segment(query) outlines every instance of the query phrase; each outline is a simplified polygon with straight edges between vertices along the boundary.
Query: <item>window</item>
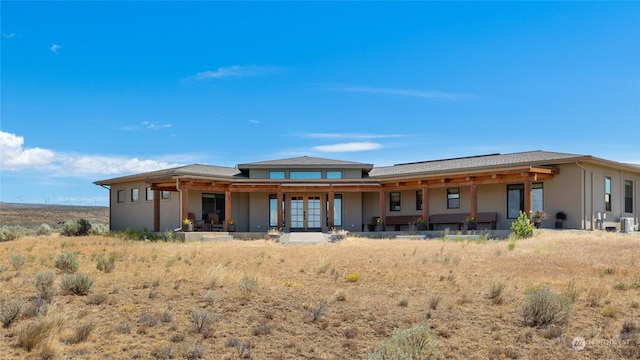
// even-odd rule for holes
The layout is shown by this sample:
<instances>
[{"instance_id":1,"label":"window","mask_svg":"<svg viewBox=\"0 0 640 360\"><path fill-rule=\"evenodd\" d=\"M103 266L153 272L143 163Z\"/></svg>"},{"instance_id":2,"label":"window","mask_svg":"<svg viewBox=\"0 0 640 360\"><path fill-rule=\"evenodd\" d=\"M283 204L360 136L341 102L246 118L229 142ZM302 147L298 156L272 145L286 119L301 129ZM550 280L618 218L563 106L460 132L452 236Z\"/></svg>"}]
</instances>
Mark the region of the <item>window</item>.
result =
<instances>
[{"instance_id":1,"label":"window","mask_svg":"<svg viewBox=\"0 0 640 360\"><path fill-rule=\"evenodd\" d=\"M611 211L611 177L605 177L605 211Z\"/></svg>"},{"instance_id":2,"label":"window","mask_svg":"<svg viewBox=\"0 0 640 360\"><path fill-rule=\"evenodd\" d=\"M152 201L153 199L154 191L150 188L152 187L146 187L145 194L146 194L145 197L146 201Z\"/></svg>"},{"instance_id":3,"label":"window","mask_svg":"<svg viewBox=\"0 0 640 360\"><path fill-rule=\"evenodd\" d=\"M342 179L342 171L326 171L326 178L329 179Z\"/></svg>"},{"instance_id":4,"label":"window","mask_svg":"<svg viewBox=\"0 0 640 360\"><path fill-rule=\"evenodd\" d=\"M524 184L513 184L511 185L507 185L507 218L512 219L518 218L520 211L524 211Z\"/></svg>"},{"instance_id":5,"label":"window","mask_svg":"<svg viewBox=\"0 0 640 360\"><path fill-rule=\"evenodd\" d=\"M117 203L124 203L125 201L125 190L117 190Z\"/></svg>"},{"instance_id":6,"label":"window","mask_svg":"<svg viewBox=\"0 0 640 360\"><path fill-rule=\"evenodd\" d=\"M170 192L168 191L161 191L161 199L165 200L170 199Z\"/></svg>"},{"instance_id":7,"label":"window","mask_svg":"<svg viewBox=\"0 0 640 360\"><path fill-rule=\"evenodd\" d=\"M460 208L460 197L459 188L448 188L447 191L447 208L450 209L455 209Z\"/></svg>"},{"instance_id":8,"label":"window","mask_svg":"<svg viewBox=\"0 0 640 360\"><path fill-rule=\"evenodd\" d=\"M633 213L633 181L629 180L625 180L624 183L624 212L627 213Z\"/></svg>"},{"instance_id":9,"label":"window","mask_svg":"<svg viewBox=\"0 0 640 360\"><path fill-rule=\"evenodd\" d=\"M290 171L289 176L290 179L321 179L322 175L321 171Z\"/></svg>"},{"instance_id":10,"label":"window","mask_svg":"<svg viewBox=\"0 0 640 360\"><path fill-rule=\"evenodd\" d=\"M518 218L520 211L524 211L524 184L512 184L507 186L507 218L512 219ZM543 183L533 183L531 196L533 211L538 210L543 210Z\"/></svg>"},{"instance_id":11,"label":"window","mask_svg":"<svg viewBox=\"0 0 640 360\"><path fill-rule=\"evenodd\" d=\"M422 190L418 190L417 192L416 190L416 210L422 210L422 200L423 202L422 195Z\"/></svg>"},{"instance_id":12,"label":"window","mask_svg":"<svg viewBox=\"0 0 640 360\"><path fill-rule=\"evenodd\" d=\"M543 195L543 183L533 183L532 186L532 211L543 210L544 210Z\"/></svg>"},{"instance_id":13,"label":"window","mask_svg":"<svg viewBox=\"0 0 640 360\"><path fill-rule=\"evenodd\" d=\"M338 226L342 226L342 195L340 194L335 194L334 197L334 218L333 225L337 227ZM326 209L326 213L329 214L329 207L328 196L327 198ZM328 225L328 217L327 219L327 227Z\"/></svg>"},{"instance_id":14,"label":"window","mask_svg":"<svg viewBox=\"0 0 640 360\"><path fill-rule=\"evenodd\" d=\"M131 202L138 202L139 200L139 189L137 188L132 188L131 191Z\"/></svg>"},{"instance_id":15,"label":"window","mask_svg":"<svg viewBox=\"0 0 640 360\"><path fill-rule=\"evenodd\" d=\"M400 192L393 192L391 193L390 194L390 211L400 211L401 209L401 196Z\"/></svg>"},{"instance_id":16,"label":"window","mask_svg":"<svg viewBox=\"0 0 640 360\"><path fill-rule=\"evenodd\" d=\"M269 194L269 227L278 227L277 210L277 194ZM283 199L281 204L283 216L283 222L282 226L286 226L285 196L283 194Z\"/></svg>"},{"instance_id":17,"label":"window","mask_svg":"<svg viewBox=\"0 0 640 360\"><path fill-rule=\"evenodd\" d=\"M283 171L270 171L269 174L269 179L285 179L285 172Z\"/></svg>"}]
</instances>

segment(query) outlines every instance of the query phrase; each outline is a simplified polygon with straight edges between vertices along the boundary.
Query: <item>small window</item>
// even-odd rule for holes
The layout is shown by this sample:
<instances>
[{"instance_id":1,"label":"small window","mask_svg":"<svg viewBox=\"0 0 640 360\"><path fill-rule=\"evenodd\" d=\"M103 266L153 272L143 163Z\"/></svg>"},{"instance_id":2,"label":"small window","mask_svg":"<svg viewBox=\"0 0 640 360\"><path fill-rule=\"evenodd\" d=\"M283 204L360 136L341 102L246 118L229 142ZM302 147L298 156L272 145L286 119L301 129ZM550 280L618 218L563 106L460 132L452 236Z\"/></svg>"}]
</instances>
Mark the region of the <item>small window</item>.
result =
<instances>
[{"instance_id":1,"label":"small window","mask_svg":"<svg viewBox=\"0 0 640 360\"><path fill-rule=\"evenodd\" d=\"M117 203L124 203L125 201L125 190L117 190Z\"/></svg>"},{"instance_id":2,"label":"small window","mask_svg":"<svg viewBox=\"0 0 640 360\"><path fill-rule=\"evenodd\" d=\"M166 200L170 199L170 191L161 191L161 199Z\"/></svg>"},{"instance_id":3,"label":"small window","mask_svg":"<svg viewBox=\"0 0 640 360\"><path fill-rule=\"evenodd\" d=\"M447 208L450 209L456 209L460 208L460 195L459 188L448 188L447 191Z\"/></svg>"},{"instance_id":4,"label":"small window","mask_svg":"<svg viewBox=\"0 0 640 360\"><path fill-rule=\"evenodd\" d=\"M270 171L269 174L269 179L285 179L285 172L283 171Z\"/></svg>"},{"instance_id":5,"label":"small window","mask_svg":"<svg viewBox=\"0 0 640 360\"><path fill-rule=\"evenodd\" d=\"M399 192L393 192L391 193L390 194L390 211L400 211L401 209L401 193Z\"/></svg>"},{"instance_id":6,"label":"small window","mask_svg":"<svg viewBox=\"0 0 640 360\"><path fill-rule=\"evenodd\" d=\"M342 179L342 171L327 171L326 174L326 178L329 179Z\"/></svg>"},{"instance_id":7,"label":"small window","mask_svg":"<svg viewBox=\"0 0 640 360\"><path fill-rule=\"evenodd\" d=\"M131 202L138 202L139 200L139 189L137 188L132 188L131 191Z\"/></svg>"},{"instance_id":8,"label":"small window","mask_svg":"<svg viewBox=\"0 0 640 360\"><path fill-rule=\"evenodd\" d=\"M152 187L146 187L145 192L145 200L148 201L152 201L153 199L154 191L150 188Z\"/></svg>"},{"instance_id":9,"label":"small window","mask_svg":"<svg viewBox=\"0 0 640 360\"><path fill-rule=\"evenodd\" d=\"M633 181L629 180L625 180L624 183L624 212L627 213L633 213Z\"/></svg>"},{"instance_id":10,"label":"small window","mask_svg":"<svg viewBox=\"0 0 640 360\"><path fill-rule=\"evenodd\" d=\"M422 190L418 190L417 192L416 190L416 210L422 210L422 201L423 203L422 194Z\"/></svg>"},{"instance_id":11,"label":"small window","mask_svg":"<svg viewBox=\"0 0 640 360\"><path fill-rule=\"evenodd\" d=\"M611 177L605 177L605 211L611 211L612 206L611 201Z\"/></svg>"}]
</instances>

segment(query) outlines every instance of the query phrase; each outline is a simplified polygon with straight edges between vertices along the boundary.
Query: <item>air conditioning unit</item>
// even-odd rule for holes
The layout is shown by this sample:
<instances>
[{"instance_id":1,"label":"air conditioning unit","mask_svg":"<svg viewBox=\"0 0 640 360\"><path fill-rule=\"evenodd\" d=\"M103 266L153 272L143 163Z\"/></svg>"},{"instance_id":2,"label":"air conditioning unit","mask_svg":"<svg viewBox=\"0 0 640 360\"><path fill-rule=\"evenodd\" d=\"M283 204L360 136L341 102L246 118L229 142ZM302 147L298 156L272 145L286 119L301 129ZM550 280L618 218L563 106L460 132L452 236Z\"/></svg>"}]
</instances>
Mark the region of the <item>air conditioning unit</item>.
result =
<instances>
[{"instance_id":1,"label":"air conditioning unit","mask_svg":"<svg viewBox=\"0 0 640 360\"><path fill-rule=\"evenodd\" d=\"M628 218L622 217L621 219L620 217L621 225L620 231L622 232L629 233L634 231L634 218Z\"/></svg>"}]
</instances>

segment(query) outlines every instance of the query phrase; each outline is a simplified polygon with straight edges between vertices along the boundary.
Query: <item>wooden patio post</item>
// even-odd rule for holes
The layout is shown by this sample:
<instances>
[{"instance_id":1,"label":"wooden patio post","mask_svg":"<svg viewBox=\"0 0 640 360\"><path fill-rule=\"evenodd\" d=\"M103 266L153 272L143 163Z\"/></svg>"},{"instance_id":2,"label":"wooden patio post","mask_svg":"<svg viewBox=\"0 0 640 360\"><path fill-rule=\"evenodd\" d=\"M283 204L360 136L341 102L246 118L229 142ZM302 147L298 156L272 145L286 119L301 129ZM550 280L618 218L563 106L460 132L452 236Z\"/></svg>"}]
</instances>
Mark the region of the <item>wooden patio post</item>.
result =
<instances>
[{"instance_id":1,"label":"wooden patio post","mask_svg":"<svg viewBox=\"0 0 640 360\"><path fill-rule=\"evenodd\" d=\"M188 190L186 189L182 189L181 192L181 217L180 224L182 224L182 220L187 219L188 217Z\"/></svg>"},{"instance_id":2,"label":"wooden patio post","mask_svg":"<svg viewBox=\"0 0 640 360\"><path fill-rule=\"evenodd\" d=\"M474 224L477 225L477 220L478 222L477 215L478 214L477 207L477 185L475 182L470 185L470 215L474 220Z\"/></svg>"},{"instance_id":3,"label":"wooden patio post","mask_svg":"<svg viewBox=\"0 0 640 360\"><path fill-rule=\"evenodd\" d=\"M225 191L225 223L226 229L228 232L229 223L228 225L229 220L232 220L232 206L231 202L232 198L231 196L231 192L228 187Z\"/></svg>"},{"instance_id":4,"label":"wooden patio post","mask_svg":"<svg viewBox=\"0 0 640 360\"><path fill-rule=\"evenodd\" d=\"M530 178L527 178L524 183L524 211L528 216L531 215L532 209L532 182Z\"/></svg>"},{"instance_id":5,"label":"wooden patio post","mask_svg":"<svg viewBox=\"0 0 640 360\"><path fill-rule=\"evenodd\" d=\"M278 189L277 194L277 226L278 228L282 228L284 223L283 214L282 204L283 200L283 193L281 189Z\"/></svg>"},{"instance_id":6,"label":"wooden patio post","mask_svg":"<svg viewBox=\"0 0 640 360\"><path fill-rule=\"evenodd\" d=\"M160 191L158 190L153 190L153 226L154 232L159 232L160 230Z\"/></svg>"},{"instance_id":7,"label":"wooden patio post","mask_svg":"<svg viewBox=\"0 0 640 360\"><path fill-rule=\"evenodd\" d=\"M329 191L328 196L328 215L327 213L328 221L328 226L331 230L334 226L334 204L335 194L333 190L333 189Z\"/></svg>"},{"instance_id":8,"label":"wooden patio post","mask_svg":"<svg viewBox=\"0 0 640 360\"><path fill-rule=\"evenodd\" d=\"M379 192L379 216L381 220L382 218L383 224L387 225L386 224L386 193L382 188Z\"/></svg>"},{"instance_id":9,"label":"wooden patio post","mask_svg":"<svg viewBox=\"0 0 640 360\"><path fill-rule=\"evenodd\" d=\"M422 187L422 210L421 215L425 223L425 226L428 231L429 229L429 188L425 185L423 186Z\"/></svg>"}]
</instances>

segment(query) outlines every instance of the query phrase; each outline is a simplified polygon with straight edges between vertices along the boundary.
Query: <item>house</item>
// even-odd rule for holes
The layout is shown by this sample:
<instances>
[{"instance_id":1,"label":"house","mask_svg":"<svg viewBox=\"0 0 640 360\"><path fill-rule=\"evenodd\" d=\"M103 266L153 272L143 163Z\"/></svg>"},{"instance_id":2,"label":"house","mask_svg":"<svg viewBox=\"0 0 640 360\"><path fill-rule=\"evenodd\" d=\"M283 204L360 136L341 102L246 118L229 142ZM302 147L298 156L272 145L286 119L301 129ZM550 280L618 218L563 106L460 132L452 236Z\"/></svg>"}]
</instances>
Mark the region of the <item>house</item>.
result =
<instances>
[{"instance_id":1,"label":"house","mask_svg":"<svg viewBox=\"0 0 640 360\"><path fill-rule=\"evenodd\" d=\"M550 217L541 224L546 228L632 230L638 222L640 179L640 166L612 161L592 156L542 151L506 153L397 164L392 166L376 167L371 164L303 156L294 158L238 164L235 168L196 164L102 180L93 183L108 189L110 198L110 226L113 231L133 228L160 231L179 228L183 219L193 212L198 220L206 220L213 213L224 225L233 218L238 232L265 232L271 228L281 228L285 231L327 231L333 228L341 228L352 232L369 231L379 217L388 230L409 230L418 218L423 218L428 229L459 229L466 218L472 217L478 229L509 229L521 210L527 213L543 209ZM561 211L567 219L556 224L555 215Z\"/></svg>"}]
</instances>

